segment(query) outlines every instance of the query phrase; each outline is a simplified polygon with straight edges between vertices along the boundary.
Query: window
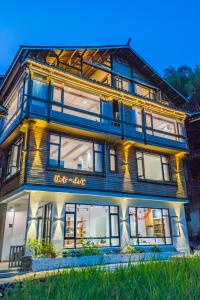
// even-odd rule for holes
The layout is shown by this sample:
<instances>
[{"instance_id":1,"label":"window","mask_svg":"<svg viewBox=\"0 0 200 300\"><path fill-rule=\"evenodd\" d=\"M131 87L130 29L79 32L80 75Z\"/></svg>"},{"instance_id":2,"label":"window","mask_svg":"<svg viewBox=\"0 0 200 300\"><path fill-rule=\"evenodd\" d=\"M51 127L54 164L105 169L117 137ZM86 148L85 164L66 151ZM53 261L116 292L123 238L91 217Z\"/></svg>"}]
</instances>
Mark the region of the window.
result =
<instances>
[{"instance_id":1,"label":"window","mask_svg":"<svg viewBox=\"0 0 200 300\"><path fill-rule=\"evenodd\" d=\"M5 105L7 108L8 112L5 118L4 126L8 126L10 122L11 125L12 124L11 121L13 122L20 113L21 111L21 106L23 99L23 94L24 86L22 82L20 85L10 97Z\"/></svg>"},{"instance_id":2,"label":"window","mask_svg":"<svg viewBox=\"0 0 200 300\"><path fill-rule=\"evenodd\" d=\"M168 209L148 208L143 208L129 207L130 232L131 242L134 245L152 245L157 244L161 245L166 244L172 244L171 231L170 222L170 218Z\"/></svg>"},{"instance_id":3,"label":"window","mask_svg":"<svg viewBox=\"0 0 200 300\"><path fill-rule=\"evenodd\" d=\"M45 240L46 242L50 242L51 238L52 217L52 203L48 203L43 206L38 208L37 215L37 239L41 241L41 240Z\"/></svg>"},{"instance_id":4,"label":"window","mask_svg":"<svg viewBox=\"0 0 200 300\"><path fill-rule=\"evenodd\" d=\"M94 172L103 172L103 145L95 142L76 139L58 135L54 134L51 134L50 137L49 163L51 167L52 166L76 170Z\"/></svg>"},{"instance_id":5,"label":"window","mask_svg":"<svg viewBox=\"0 0 200 300\"><path fill-rule=\"evenodd\" d=\"M158 100L160 99L160 95L159 91L154 90L156 89L149 88L149 87L137 84L135 84L135 93L143 97L153 100Z\"/></svg>"},{"instance_id":6,"label":"window","mask_svg":"<svg viewBox=\"0 0 200 300\"><path fill-rule=\"evenodd\" d=\"M120 118L120 114L119 103L117 100L113 100L112 110L112 114L114 119L119 119Z\"/></svg>"},{"instance_id":7,"label":"window","mask_svg":"<svg viewBox=\"0 0 200 300\"><path fill-rule=\"evenodd\" d=\"M100 115L101 111L101 102L99 97L95 95L90 94L86 92L81 91L68 87L64 87L64 89L60 87L54 85L53 90L53 98L52 100L63 104L62 106L52 105L52 109L55 111L62 112L71 115L96 121L100 121L100 119L98 115Z\"/></svg>"},{"instance_id":8,"label":"window","mask_svg":"<svg viewBox=\"0 0 200 300\"><path fill-rule=\"evenodd\" d=\"M169 157L164 155L140 151L137 151L136 154L137 163L138 177L139 179L143 179L161 181L168 182L171 180L170 175L170 164Z\"/></svg>"},{"instance_id":9,"label":"window","mask_svg":"<svg viewBox=\"0 0 200 300\"><path fill-rule=\"evenodd\" d=\"M83 242L88 240L97 243L100 247L107 246L119 246L119 206L104 206L76 204L66 204L65 221L65 248L71 248L82 247Z\"/></svg>"},{"instance_id":10,"label":"window","mask_svg":"<svg viewBox=\"0 0 200 300\"><path fill-rule=\"evenodd\" d=\"M114 79L115 87L118 89L123 90L128 92L129 90L130 92L130 81L125 79L121 77L115 76Z\"/></svg>"},{"instance_id":11,"label":"window","mask_svg":"<svg viewBox=\"0 0 200 300\"><path fill-rule=\"evenodd\" d=\"M137 126L136 127L136 131L141 132L143 131L142 125L143 127L142 120L142 113L141 109L132 108L132 120L133 124L139 125Z\"/></svg>"},{"instance_id":12,"label":"window","mask_svg":"<svg viewBox=\"0 0 200 300\"><path fill-rule=\"evenodd\" d=\"M8 178L15 174L19 171L20 171L21 163L21 157L23 141L23 139L22 137L19 139L13 144L12 145L8 153L7 167L6 174L6 178Z\"/></svg>"},{"instance_id":13,"label":"window","mask_svg":"<svg viewBox=\"0 0 200 300\"><path fill-rule=\"evenodd\" d=\"M109 149L109 170L112 172L116 172L117 170L117 154L116 147L114 146L110 146Z\"/></svg>"},{"instance_id":14,"label":"window","mask_svg":"<svg viewBox=\"0 0 200 300\"><path fill-rule=\"evenodd\" d=\"M184 131L183 133L183 128L182 124L175 122L177 121L163 116L155 115L157 114L146 113L146 118L147 134L149 134L160 137L175 140L183 141Z\"/></svg>"}]
</instances>

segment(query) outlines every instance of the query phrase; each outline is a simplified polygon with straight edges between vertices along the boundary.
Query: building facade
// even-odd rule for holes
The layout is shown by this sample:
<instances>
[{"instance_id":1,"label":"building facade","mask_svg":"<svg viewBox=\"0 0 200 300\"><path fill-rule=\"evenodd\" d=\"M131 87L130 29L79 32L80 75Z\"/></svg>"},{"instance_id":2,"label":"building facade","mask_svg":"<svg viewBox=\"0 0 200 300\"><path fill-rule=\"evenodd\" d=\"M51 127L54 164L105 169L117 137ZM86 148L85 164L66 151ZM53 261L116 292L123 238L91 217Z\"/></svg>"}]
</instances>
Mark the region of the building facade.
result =
<instances>
[{"instance_id":1,"label":"building facade","mask_svg":"<svg viewBox=\"0 0 200 300\"><path fill-rule=\"evenodd\" d=\"M122 247L128 244L135 246L159 245L163 247L172 246L181 251L189 251L184 204L188 202L184 172L184 160L188 150L185 126L186 114L183 109L186 101L179 93L170 86L144 61L128 45L120 46L86 47L21 47L3 81L0 92L1 103L8 108L8 116L3 120L0 140L2 152L3 170L1 181L1 207L3 235L1 245L1 260L8 260L10 245L25 245L29 239L43 239L52 241L57 251L81 247L85 240L93 241L101 247Z\"/></svg>"}]
</instances>

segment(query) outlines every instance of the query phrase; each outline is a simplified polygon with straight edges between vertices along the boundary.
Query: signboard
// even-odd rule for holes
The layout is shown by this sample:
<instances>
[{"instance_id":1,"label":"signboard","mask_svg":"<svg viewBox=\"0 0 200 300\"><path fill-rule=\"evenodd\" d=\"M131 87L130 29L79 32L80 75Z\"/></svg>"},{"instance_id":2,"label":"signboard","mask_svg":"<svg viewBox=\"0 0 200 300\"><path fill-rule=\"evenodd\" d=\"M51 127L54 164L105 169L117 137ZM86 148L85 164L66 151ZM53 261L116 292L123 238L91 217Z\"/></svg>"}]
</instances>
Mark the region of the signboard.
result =
<instances>
[{"instance_id":1,"label":"signboard","mask_svg":"<svg viewBox=\"0 0 200 300\"><path fill-rule=\"evenodd\" d=\"M54 175L54 180L53 178L54 183L65 184L70 183L74 185L84 186L86 183L86 179L84 178L80 178L76 176L72 177L65 176L61 175Z\"/></svg>"}]
</instances>

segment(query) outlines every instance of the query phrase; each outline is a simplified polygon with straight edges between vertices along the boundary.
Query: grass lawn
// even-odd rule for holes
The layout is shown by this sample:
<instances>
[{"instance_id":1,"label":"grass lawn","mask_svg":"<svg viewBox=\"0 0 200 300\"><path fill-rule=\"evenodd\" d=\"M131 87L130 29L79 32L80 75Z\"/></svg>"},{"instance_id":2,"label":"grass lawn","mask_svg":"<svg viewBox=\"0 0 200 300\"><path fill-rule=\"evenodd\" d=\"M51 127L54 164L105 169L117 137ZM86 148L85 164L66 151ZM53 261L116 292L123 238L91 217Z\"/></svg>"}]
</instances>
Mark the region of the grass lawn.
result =
<instances>
[{"instance_id":1,"label":"grass lawn","mask_svg":"<svg viewBox=\"0 0 200 300\"><path fill-rule=\"evenodd\" d=\"M17 288L3 299L30 300L36 299L44 300L65 300L63 299L72 300L99 300L116 299L120 300L127 299L136 300L134 299L149 300L168 300L200 299L200 258L194 257L192 258L181 258L172 260L168 262L157 262L143 263L135 265L130 265L126 267L117 269L113 271L99 270L95 268L89 268L78 270L73 270L65 272L55 276L50 276L43 280L26 280L23 284L23 288Z\"/></svg>"}]
</instances>

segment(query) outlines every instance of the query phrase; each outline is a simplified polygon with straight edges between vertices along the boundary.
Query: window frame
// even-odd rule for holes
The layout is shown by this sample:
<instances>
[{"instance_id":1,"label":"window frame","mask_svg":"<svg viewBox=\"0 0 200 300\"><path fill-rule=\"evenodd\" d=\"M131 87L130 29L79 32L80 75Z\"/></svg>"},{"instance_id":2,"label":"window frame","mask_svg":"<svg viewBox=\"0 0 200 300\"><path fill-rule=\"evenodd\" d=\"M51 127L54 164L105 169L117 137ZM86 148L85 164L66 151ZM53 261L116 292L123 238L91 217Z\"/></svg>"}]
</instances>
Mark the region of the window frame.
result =
<instances>
[{"instance_id":1,"label":"window frame","mask_svg":"<svg viewBox=\"0 0 200 300\"><path fill-rule=\"evenodd\" d=\"M64 170L77 173L97 174L101 174L100 175L105 173L105 143L102 143L97 141L75 137L71 135L60 134L56 132L50 132L48 136L48 161L47 166L50 168L55 168L60 170ZM93 170L91 171L86 170L82 170L67 168L62 167L60 163L61 161L60 156L61 158L61 138L63 137L76 140L79 141L83 141L88 142L92 144L93 158ZM51 145L55 145L58 146L58 161L57 165L51 165L50 162L50 149ZM101 153L102 162L101 160L102 167L102 171L96 171L95 168L95 157L96 153ZM50 139L52 134L58 136L59 140L59 143L51 143ZM95 144L101 145L101 147L102 151L95 150Z\"/></svg>"},{"instance_id":2,"label":"window frame","mask_svg":"<svg viewBox=\"0 0 200 300\"><path fill-rule=\"evenodd\" d=\"M110 145L108 148L108 154L109 168L109 172L112 173L117 173L118 171L118 150L116 145ZM111 170L111 157L114 157L115 165L115 170ZM113 154L112 155L110 151L113 149L116 152Z\"/></svg>"},{"instance_id":3,"label":"window frame","mask_svg":"<svg viewBox=\"0 0 200 300\"><path fill-rule=\"evenodd\" d=\"M11 144L8 150L7 161L5 172L5 180L7 180L11 178L17 174L21 171L22 157L22 153L24 145L24 137L22 136L20 136ZM10 161L13 159L14 148L17 147L17 153L16 166L13 165L13 162ZM16 168L16 170L12 175L12 168Z\"/></svg>"},{"instance_id":4,"label":"window frame","mask_svg":"<svg viewBox=\"0 0 200 300\"><path fill-rule=\"evenodd\" d=\"M80 247L77 248L77 241L76 234L77 222L76 224L77 216L77 206L81 206L80 205L91 207L90 206L104 207L108 207L109 210L108 215L109 221L108 219L109 229L109 237L104 237L104 239L109 240L109 246L104 246L107 247L119 247L121 246L120 229L120 224L119 209L119 205L112 205L108 204L104 205L100 204L95 204L79 203L75 203L65 202L65 206L64 225L64 248L71 249L78 249L82 248ZM66 215L73 215L74 225L73 223L74 229L74 233L73 237L67 238L66 235ZM111 221L111 217L113 216L117 216L118 224L118 236L113 236L112 234ZM74 241L74 247L71 248L65 247L65 242L66 240L70 240ZM66 205L68 205L69 204L73 204L74 206L74 211L66 211ZM84 237L85 240L95 240L102 239L102 237ZM112 244L112 239L117 239L119 240L119 244L114 246ZM117 209L117 213L115 213L111 212L111 207L116 207Z\"/></svg>"},{"instance_id":5,"label":"window frame","mask_svg":"<svg viewBox=\"0 0 200 300\"><path fill-rule=\"evenodd\" d=\"M151 207L144 207L134 206L130 205L129 207L128 205L128 214L129 232L130 241L131 239L135 239L137 240L137 244L133 246L146 246L148 247L152 245L153 244L149 244L143 245L145 244L140 244L140 239L151 239L149 238L156 239L163 239L165 243L161 244L155 244L160 246L165 245L163 246L169 245L173 245L173 241L172 226L171 219L170 210L169 208ZM138 232L138 218L137 220L138 209L142 209L154 209L161 210L162 220L162 226L163 228L164 236L160 237L154 237L156 236L148 237L139 237ZM130 208L134 208L135 210L135 216L136 216L135 220L136 230L136 234L135 236L131 235L131 219ZM164 221L164 217L168 216L170 236L166 236L165 234ZM163 210L167 210L168 212L168 214L166 216L163 212ZM169 238L171 239L171 243L166 243L166 239L170 239Z\"/></svg>"},{"instance_id":6,"label":"window frame","mask_svg":"<svg viewBox=\"0 0 200 300\"><path fill-rule=\"evenodd\" d=\"M167 117L169 120L162 119L166 117L164 116L160 116L151 112L146 112L145 115L145 124L146 124L145 128L146 134L148 134L162 139L162 138L173 141L178 142L184 142L186 138L186 135L185 128L182 123L178 121L175 119L171 119ZM166 132L162 130L156 129L154 126L155 118L159 119L161 121L171 123L174 125L175 133ZM150 126L147 126L147 115L150 119ZM183 127L182 128L183 135L181 135L179 126ZM156 135L156 133L161 135L165 135L167 136L162 136Z\"/></svg>"},{"instance_id":7,"label":"window frame","mask_svg":"<svg viewBox=\"0 0 200 300\"><path fill-rule=\"evenodd\" d=\"M137 178L138 181L143 181L156 183L171 184L175 184L174 179L173 181L171 162L172 164L171 157L168 155L162 154L162 153L147 151L146 150L144 151L141 149L136 149L135 156L136 160ZM162 176L163 180L157 180L153 179L145 178L145 171L144 154L146 153L150 155L156 155L160 157L160 162L161 166ZM139 175L138 168L138 160L140 160L141 158L142 166L142 174L143 178L142 179ZM169 176L169 180L165 180L164 165L167 165L168 167ZM169 163L162 162L162 157L163 157L167 158L168 162ZM141 153L141 157L139 158L137 158L137 154L140 152Z\"/></svg>"}]
</instances>

